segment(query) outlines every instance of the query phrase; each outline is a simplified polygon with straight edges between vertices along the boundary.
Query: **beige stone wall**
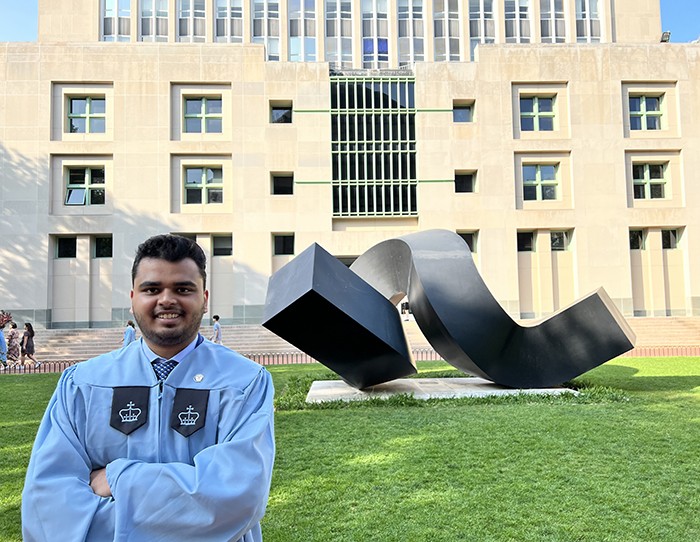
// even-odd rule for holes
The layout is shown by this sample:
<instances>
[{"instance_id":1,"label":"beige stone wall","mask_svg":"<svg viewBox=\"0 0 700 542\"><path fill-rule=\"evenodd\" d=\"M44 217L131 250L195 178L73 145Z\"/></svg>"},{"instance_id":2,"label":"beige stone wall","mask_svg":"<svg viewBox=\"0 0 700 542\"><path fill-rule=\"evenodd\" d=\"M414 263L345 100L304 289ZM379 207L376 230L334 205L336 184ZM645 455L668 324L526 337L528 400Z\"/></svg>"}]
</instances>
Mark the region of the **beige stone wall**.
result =
<instances>
[{"instance_id":1,"label":"beige stone wall","mask_svg":"<svg viewBox=\"0 0 700 542\"><path fill-rule=\"evenodd\" d=\"M175 44L0 44L0 213L3 307L42 325L122 325L127 316L131 261L137 244L150 234L169 232L193 234L210 256L212 234L232 235L234 255L210 257L211 314L217 312L225 322L259 321L269 275L291 258L271 255L273 234L294 233L296 254L315 241L337 256L355 257L383 239L419 230L437 228L478 232L477 262L486 283L510 314L544 316L602 285L625 314L700 314L700 276L696 257L700 248L700 45L484 46L478 63L420 64L415 69L416 89L419 205L417 218L332 218L328 66L324 64L265 63L261 47ZM105 164L108 204L98 207L65 207L64 167L73 164ZM220 165L224 172L224 204L183 206L180 171L187 164ZM65 133L66 96L101 92L108 98L107 133L94 136ZM220 94L224 100L224 126L222 134L191 135L180 132L182 95ZM561 197L553 202L522 201L522 160L559 162ZM631 162L660 158L669 162L669 199L640 201L631 198ZM524 92L557 94L556 129L550 133L520 133L517 98ZM626 98L631 91L664 93L665 128L655 133L630 133ZM294 112L292 125L268 123L270 101L292 101ZM61 235L78 236L78 259L54 259L54 240ZM272 196L269 175L276 172L294 173L294 196ZM113 234L113 258L108 262L91 257L91 239L101 234ZM572 244L566 254L546 250L551 230L572 230ZM478 177L475 193L454 194L454 171L474 171ZM451 122L453 101L474 101L474 122L462 125ZM516 251L517 231L537 231L539 251L525 255ZM629 250L629 229L647 229L650 243L640 256ZM660 229L677 227L682 233L678 250L660 249Z\"/></svg>"}]
</instances>

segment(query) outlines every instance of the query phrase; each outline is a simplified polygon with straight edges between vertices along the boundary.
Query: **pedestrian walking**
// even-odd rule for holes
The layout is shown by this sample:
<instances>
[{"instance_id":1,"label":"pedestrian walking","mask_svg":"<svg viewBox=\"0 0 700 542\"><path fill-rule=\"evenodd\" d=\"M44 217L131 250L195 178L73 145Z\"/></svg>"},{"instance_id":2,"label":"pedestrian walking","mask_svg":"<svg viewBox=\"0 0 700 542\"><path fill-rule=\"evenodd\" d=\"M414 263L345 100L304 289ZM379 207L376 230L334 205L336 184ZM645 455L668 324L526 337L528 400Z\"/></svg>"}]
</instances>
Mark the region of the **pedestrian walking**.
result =
<instances>
[{"instance_id":1,"label":"pedestrian walking","mask_svg":"<svg viewBox=\"0 0 700 542\"><path fill-rule=\"evenodd\" d=\"M123 342L123 347L125 347L132 342L136 340L135 328L135 324L132 320L128 320L124 331Z\"/></svg>"},{"instance_id":2,"label":"pedestrian walking","mask_svg":"<svg viewBox=\"0 0 700 542\"><path fill-rule=\"evenodd\" d=\"M220 319L219 315L213 315L212 319L214 320L213 329L213 334L210 339L213 342L217 344L222 344L222 335L221 326L219 323L219 319Z\"/></svg>"},{"instance_id":3,"label":"pedestrian walking","mask_svg":"<svg viewBox=\"0 0 700 542\"><path fill-rule=\"evenodd\" d=\"M32 324L27 322L24 326L25 330L22 337L20 357L21 363L26 367L31 367L31 362L25 360L25 356L34 362L34 368L37 369L43 364L34 357L35 351L34 337L35 333Z\"/></svg>"}]
</instances>

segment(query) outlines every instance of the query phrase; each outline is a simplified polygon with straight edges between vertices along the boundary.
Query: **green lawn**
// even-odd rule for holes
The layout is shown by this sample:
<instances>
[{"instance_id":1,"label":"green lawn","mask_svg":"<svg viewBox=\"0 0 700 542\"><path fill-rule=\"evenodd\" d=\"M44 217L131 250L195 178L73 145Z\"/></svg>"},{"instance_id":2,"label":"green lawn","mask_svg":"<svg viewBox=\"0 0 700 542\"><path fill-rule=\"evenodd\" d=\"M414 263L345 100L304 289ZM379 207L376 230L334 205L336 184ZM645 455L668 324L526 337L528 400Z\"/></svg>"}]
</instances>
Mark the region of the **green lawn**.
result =
<instances>
[{"instance_id":1,"label":"green lawn","mask_svg":"<svg viewBox=\"0 0 700 542\"><path fill-rule=\"evenodd\" d=\"M429 401L420 403L405 397L382 403L306 407L302 401L304 391L312 379L328 377L329 372L320 365L270 367L277 390L276 434L278 450L268 511L262 526L266 542L416 541L611 542L697 542L700 538L700 358L619 358L582 376L575 383L583 392L579 398ZM19 540L19 496L31 443L45 405L57 379L55 375L5 375L0 380L0 540ZM454 373L445 363L420 363L421 377Z\"/></svg>"}]
</instances>

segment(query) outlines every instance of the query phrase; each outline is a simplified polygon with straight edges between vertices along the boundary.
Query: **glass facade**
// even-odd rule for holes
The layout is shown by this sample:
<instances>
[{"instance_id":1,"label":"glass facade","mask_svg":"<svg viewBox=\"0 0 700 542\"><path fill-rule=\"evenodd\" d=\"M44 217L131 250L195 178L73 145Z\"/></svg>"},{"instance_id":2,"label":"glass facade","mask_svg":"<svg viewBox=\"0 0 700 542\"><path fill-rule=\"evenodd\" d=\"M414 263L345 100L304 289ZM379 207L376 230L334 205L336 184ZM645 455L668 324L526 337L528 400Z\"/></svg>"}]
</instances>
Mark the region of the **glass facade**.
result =
<instances>
[{"instance_id":1,"label":"glass facade","mask_svg":"<svg viewBox=\"0 0 700 542\"><path fill-rule=\"evenodd\" d=\"M414 84L413 77L374 77L368 78L332 77L331 85L332 159L333 217L356 216L415 216L418 210L417 201L416 150Z\"/></svg>"},{"instance_id":2,"label":"glass facade","mask_svg":"<svg viewBox=\"0 0 700 542\"><path fill-rule=\"evenodd\" d=\"M280 61L280 20L279 3L275 0L252 0L253 28L252 43L265 44L266 58L269 61Z\"/></svg>"},{"instance_id":3,"label":"glass facade","mask_svg":"<svg viewBox=\"0 0 700 542\"><path fill-rule=\"evenodd\" d=\"M167 42L168 38L168 0L141 0L140 23L140 41L150 41Z\"/></svg>"},{"instance_id":4,"label":"glass facade","mask_svg":"<svg viewBox=\"0 0 700 542\"><path fill-rule=\"evenodd\" d=\"M329 62L333 68L353 68L353 60L352 2L349 0L326 0L325 5L325 61Z\"/></svg>"},{"instance_id":5,"label":"glass facade","mask_svg":"<svg viewBox=\"0 0 700 542\"><path fill-rule=\"evenodd\" d=\"M435 51L434 56L435 61L460 61L460 21L459 4L457 0L434 0L433 5L434 41L434 47Z\"/></svg>"},{"instance_id":6,"label":"glass facade","mask_svg":"<svg viewBox=\"0 0 700 542\"><path fill-rule=\"evenodd\" d=\"M315 0L289 0L288 5L289 21L288 19L289 30L288 60L296 62L312 62L316 61L316 29L315 10L316 4Z\"/></svg>"},{"instance_id":7,"label":"glass facade","mask_svg":"<svg viewBox=\"0 0 700 542\"><path fill-rule=\"evenodd\" d=\"M217 0L216 5L215 36L215 41L219 42L236 43L243 43L243 0Z\"/></svg>"},{"instance_id":8,"label":"glass facade","mask_svg":"<svg viewBox=\"0 0 700 542\"><path fill-rule=\"evenodd\" d=\"M422 0L398 0L398 56L399 66L410 65L415 62L421 61L425 61L424 48L425 25Z\"/></svg>"}]
</instances>

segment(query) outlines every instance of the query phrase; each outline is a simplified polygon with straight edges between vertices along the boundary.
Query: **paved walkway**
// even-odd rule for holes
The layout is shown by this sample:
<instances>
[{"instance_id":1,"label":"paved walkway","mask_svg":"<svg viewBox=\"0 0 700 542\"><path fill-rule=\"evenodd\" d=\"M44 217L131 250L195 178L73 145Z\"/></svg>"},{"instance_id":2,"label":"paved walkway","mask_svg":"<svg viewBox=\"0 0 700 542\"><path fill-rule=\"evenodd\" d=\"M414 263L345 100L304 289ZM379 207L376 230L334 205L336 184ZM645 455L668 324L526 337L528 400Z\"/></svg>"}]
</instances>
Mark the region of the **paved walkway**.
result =
<instances>
[{"instance_id":1,"label":"paved walkway","mask_svg":"<svg viewBox=\"0 0 700 542\"><path fill-rule=\"evenodd\" d=\"M521 394L544 394L579 393L574 390L562 387L535 389L516 389L508 388L478 377L469 377L465 378L429 378L399 379L386 383L371 387L361 391L354 388L342 381L314 381L306 398L307 403L317 403L337 400L350 401L365 400L373 397L386 398L398 394L411 394L417 399L444 398L476 397Z\"/></svg>"}]
</instances>

